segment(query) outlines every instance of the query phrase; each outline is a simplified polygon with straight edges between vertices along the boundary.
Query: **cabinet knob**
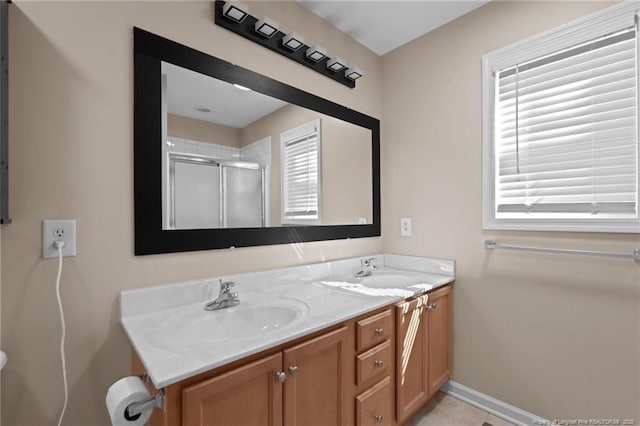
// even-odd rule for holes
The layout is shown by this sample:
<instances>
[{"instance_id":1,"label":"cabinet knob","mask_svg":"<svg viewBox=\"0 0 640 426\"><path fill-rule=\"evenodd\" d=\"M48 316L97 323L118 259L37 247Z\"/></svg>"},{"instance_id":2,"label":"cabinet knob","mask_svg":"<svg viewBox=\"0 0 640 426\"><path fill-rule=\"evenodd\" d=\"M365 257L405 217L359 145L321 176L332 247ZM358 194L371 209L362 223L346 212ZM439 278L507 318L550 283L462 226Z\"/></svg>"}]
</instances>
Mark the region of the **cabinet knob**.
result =
<instances>
[{"instance_id":1,"label":"cabinet knob","mask_svg":"<svg viewBox=\"0 0 640 426\"><path fill-rule=\"evenodd\" d=\"M276 373L275 377L277 381L282 383L283 382L286 380L286 376L285 372L279 372L277 373Z\"/></svg>"},{"instance_id":2,"label":"cabinet knob","mask_svg":"<svg viewBox=\"0 0 640 426\"><path fill-rule=\"evenodd\" d=\"M374 418L376 423L382 423L383 419L383 416L381 415L375 415Z\"/></svg>"},{"instance_id":3,"label":"cabinet knob","mask_svg":"<svg viewBox=\"0 0 640 426\"><path fill-rule=\"evenodd\" d=\"M437 304L435 301L434 303L428 304L427 307L428 310L432 310L436 308Z\"/></svg>"},{"instance_id":4,"label":"cabinet knob","mask_svg":"<svg viewBox=\"0 0 640 426\"><path fill-rule=\"evenodd\" d=\"M383 336L384 335L384 331L383 328L376 328L375 330L375 334L379 336Z\"/></svg>"},{"instance_id":5,"label":"cabinet knob","mask_svg":"<svg viewBox=\"0 0 640 426\"><path fill-rule=\"evenodd\" d=\"M296 375L298 371L298 367L294 365L289 367L289 371L292 376L294 376Z\"/></svg>"},{"instance_id":6,"label":"cabinet knob","mask_svg":"<svg viewBox=\"0 0 640 426\"><path fill-rule=\"evenodd\" d=\"M382 368L384 364L385 363L381 360L375 360L375 366L378 368Z\"/></svg>"}]
</instances>

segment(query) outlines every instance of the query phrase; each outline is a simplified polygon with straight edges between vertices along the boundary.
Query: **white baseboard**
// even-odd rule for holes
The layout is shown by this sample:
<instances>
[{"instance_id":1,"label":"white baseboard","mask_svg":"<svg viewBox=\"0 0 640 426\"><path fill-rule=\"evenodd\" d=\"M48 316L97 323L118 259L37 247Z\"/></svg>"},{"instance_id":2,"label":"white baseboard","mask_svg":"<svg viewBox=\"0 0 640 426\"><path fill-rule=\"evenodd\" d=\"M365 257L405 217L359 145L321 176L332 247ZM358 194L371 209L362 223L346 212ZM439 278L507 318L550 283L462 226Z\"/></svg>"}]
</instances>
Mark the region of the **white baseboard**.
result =
<instances>
[{"instance_id":1,"label":"white baseboard","mask_svg":"<svg viewBox=\"0 0 640 426\"><path fill-rule=\"evenodd\" d=\"M546 420L536 415L496 399L488 395L481 393L454 381L449 381L440 389L445 393L485 411L497 417L501 418L518 426L546 425L551 423Z\"/></svg>"}]
</instances>

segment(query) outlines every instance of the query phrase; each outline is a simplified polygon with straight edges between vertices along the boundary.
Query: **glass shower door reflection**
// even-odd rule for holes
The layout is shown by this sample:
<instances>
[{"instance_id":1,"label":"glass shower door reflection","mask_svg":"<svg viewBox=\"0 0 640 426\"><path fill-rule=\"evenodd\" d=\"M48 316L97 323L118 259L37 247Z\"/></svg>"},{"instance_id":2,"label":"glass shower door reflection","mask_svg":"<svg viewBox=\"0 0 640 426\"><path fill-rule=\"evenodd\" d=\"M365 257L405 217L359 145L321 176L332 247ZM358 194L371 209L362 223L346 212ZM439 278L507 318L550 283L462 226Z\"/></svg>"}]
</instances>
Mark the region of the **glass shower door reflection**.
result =
<instances>
[{"instance_id":1,"label":"glass shower door reflection","mask_svg":"<svg viewBox=\"0 0 640 426\"><path fill-rule=\"evenodd\" d=\"M224 196L223 213L224 227L229 228L264 227L264 206L263 169L254 169L232 166L223 166L222 170L223 180L223 192Z\"/></svg>"},{"instance_id":2,"label":"glass shower door reflection","mask_svg":"<svg viewBox=\"0 0 640 426\"><path fill-rule=\"evenodd\" d=\"M258 163L243 161L221 160L211 157L201 155L181 153L169 153L168 205L169 217L169 229L205 229L228 228L249 228L265 226L266 209L265 204L264 168Z\"/></svg>"},{"instance_id":3,"label":"glass shower door reflection","mask_svg":"<svg viewBox=\"0 0 640 426\"><path fill-rule=\"evenodd\" d=\"M172 205L173 211L172 217L173 221L172 225L174 229L198 229L221 228L221 198L220 189L221 185L220 166L212 163L198 163L175 161L172 165L173 185L172 189L173 201Z\"/></svg>"}]
</instances>

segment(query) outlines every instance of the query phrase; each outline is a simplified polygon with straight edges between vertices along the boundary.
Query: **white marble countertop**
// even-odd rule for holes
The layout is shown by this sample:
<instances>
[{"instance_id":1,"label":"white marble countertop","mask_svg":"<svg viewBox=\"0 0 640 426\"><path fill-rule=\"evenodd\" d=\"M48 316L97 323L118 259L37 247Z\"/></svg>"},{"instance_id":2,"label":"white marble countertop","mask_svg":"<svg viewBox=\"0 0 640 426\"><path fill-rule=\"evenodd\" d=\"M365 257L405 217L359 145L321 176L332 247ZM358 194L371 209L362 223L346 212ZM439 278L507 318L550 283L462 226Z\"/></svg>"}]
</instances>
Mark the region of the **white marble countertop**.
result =
<instances>
[{"instance_id":1,"label":"white marble countertop","mask_svg":"<svg viewBox=\"0 0 640 426\"><path fill-rule=\"evenodd\" d=\"M215 311L204 311L204 304L216 298L218 290L218 277L122 292L121 297L121 322L134 348L156 388L160 388L339 323L422 292L429 291L454 281L455 277L455 263L449 260L431 259L385 254L367 256L377 258L377 270L369 277L355 278L354 273L360 269L360 258L356 258L283 269L221 277L236 284L234 290L239 293L240 305Z\"/></svg>"}]
</instances>

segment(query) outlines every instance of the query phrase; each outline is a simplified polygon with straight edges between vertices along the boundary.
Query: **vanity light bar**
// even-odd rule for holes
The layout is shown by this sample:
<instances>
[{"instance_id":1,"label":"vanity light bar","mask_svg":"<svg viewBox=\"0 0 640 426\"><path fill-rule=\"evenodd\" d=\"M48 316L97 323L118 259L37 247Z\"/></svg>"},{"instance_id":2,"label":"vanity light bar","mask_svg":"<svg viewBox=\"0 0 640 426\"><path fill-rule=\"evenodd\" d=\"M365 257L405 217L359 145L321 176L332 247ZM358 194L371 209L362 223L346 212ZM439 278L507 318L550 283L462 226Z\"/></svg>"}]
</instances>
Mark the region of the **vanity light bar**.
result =
<instances>
[{"instance_id":1,"label":"vanity light bar","mask_svg":"<svg viewBox=\"0 0 640 426\"><path fill-rule=\"evenodd\" d=\"M261 35L265 37L270 38L274 36L278 31L279 26L278 22L277 22L272 19L268 17L264 17L255 23L255 31Z\"/></svg>"},{"instance_id":2,"label":"vanity light bar","mask_svg":"<svg viewBox=\"0 0 640 426\"><path fill-rule=\"evenodd\" d=\"M226 1L223 7L223 15L229 19L237 23L242 23L248 15L248 6L242 2L234 1Z\"/></svg>"},{"instance_id":3,"label":"vanity light bar","mask_svg":"<svg viewBox=\"0 0 640 426\"><path fill-rule=\"evenodd\" d=\"M293 31L285 33L279 30L279 23L266 16L260 18L252 16L248 12L249 8L244 3L234 0L215 0L214 5L215 24L246 38L294 61L350 88L355 88L355 80L364 76L360 70L354 69L347 73L343 72L348 68L345 60L339 57L329 58L326 50L318 45L305 45L303 36Z\"/></svg>"}]
</instances>

